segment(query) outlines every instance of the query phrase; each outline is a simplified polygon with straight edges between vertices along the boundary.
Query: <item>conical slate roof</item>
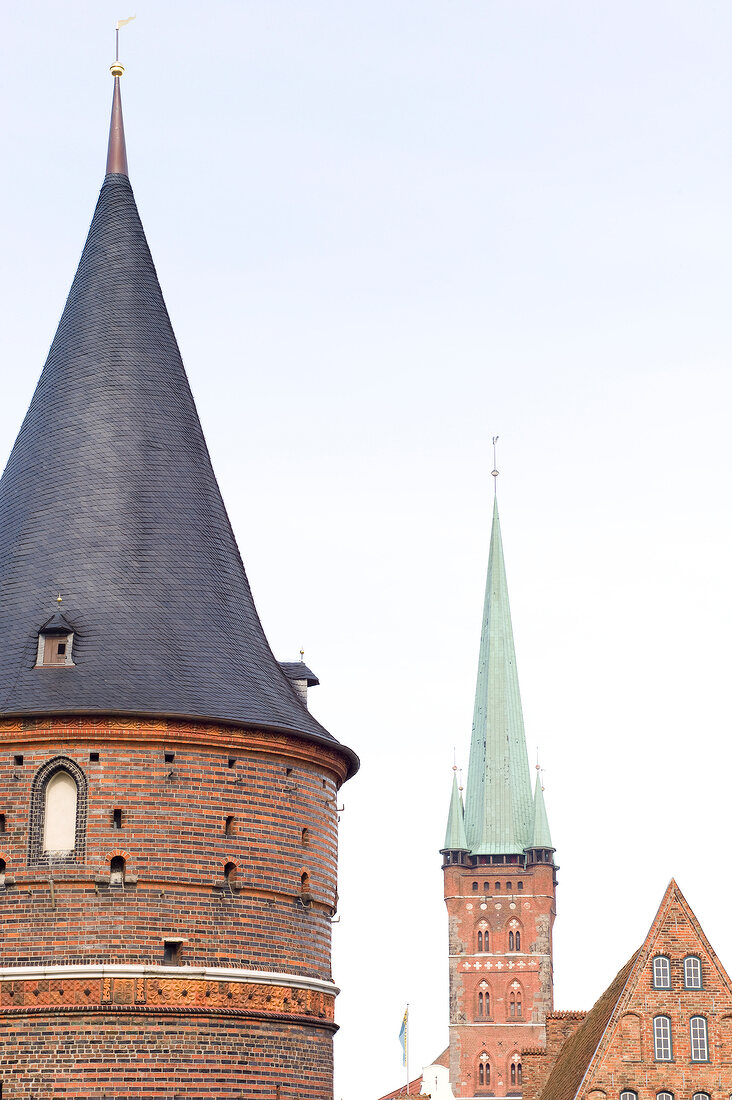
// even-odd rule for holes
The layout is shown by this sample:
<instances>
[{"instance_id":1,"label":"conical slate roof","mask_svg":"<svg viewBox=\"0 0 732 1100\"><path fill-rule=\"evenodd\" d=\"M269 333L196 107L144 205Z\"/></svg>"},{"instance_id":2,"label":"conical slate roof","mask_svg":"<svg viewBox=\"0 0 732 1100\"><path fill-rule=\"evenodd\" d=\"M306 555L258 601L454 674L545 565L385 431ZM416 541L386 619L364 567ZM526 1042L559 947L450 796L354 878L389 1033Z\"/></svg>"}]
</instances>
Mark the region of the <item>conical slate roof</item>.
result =
<instances>
[{"instance_id":1,"label":"conical slate roof","mask_svg":"<svg viewBox=\"0 0 732 1100\"><path fill-rule=\"evenodd\" d=\"M494 501L493 518L482 626L465 806L465 829L470 851L474 854L501 854L522 853L531 843L534 812L515 653L498 509Z\"/></svg>"},{"instance_id":2,"label":"conical slate roof","mask_svg":"<svg viewBox=\"0 0 732 1100\"><path fill-rule=\"evenodd\" d=\"M179 716L289 731L308 739L338 744L300 702L265 638L217 482L127 175L117 171L105 177L84 250L43 372L0 484L0 715L88 713ZM74 629L73 667L35 668L38 629L59 609ZM358 762L349 749L342 749L354 768ZM115 108L120 110L116 80Z\"/></svg>"}]
</instances>

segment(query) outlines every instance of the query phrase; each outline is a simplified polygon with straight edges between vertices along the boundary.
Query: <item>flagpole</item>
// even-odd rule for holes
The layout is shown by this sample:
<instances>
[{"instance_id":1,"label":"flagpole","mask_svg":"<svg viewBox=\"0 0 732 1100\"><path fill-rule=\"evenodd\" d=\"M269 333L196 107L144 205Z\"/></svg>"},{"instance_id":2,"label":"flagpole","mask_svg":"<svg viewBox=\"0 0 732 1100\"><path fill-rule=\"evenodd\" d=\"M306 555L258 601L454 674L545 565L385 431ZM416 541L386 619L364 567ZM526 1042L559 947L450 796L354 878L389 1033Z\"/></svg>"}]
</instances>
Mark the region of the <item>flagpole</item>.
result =
<instances>
[{"instance_id":1,"label":"flagpole","mask_svg":"<svg viewBox=\"0 0 732 1100\"><path fill-rule=\"evenodd\" d=\"M406 1017L405 1040L405 1053L407 1082L407 1096L410 1096L410 1083L409 1060L409 1024L408 1015L409 1005L407 1003L405 1017Z\"/></svg>"}]
</instances>

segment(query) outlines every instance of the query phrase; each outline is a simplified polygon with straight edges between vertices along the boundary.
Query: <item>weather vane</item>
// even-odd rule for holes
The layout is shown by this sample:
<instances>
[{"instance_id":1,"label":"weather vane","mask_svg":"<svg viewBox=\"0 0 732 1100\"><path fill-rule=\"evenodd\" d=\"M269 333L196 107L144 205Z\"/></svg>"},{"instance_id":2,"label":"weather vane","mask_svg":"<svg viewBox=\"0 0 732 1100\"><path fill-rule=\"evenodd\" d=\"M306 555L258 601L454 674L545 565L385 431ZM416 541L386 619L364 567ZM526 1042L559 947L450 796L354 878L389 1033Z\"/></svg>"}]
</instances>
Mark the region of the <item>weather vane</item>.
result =
<instances>
[{"instance_id":1,"label":"weather vane","mask_svg":"<svg viewBox=\"0 0 732 1100\"><path fill-rule=\"evenodd\" d=\"M134 15L124 19L118 20L116 24L116 39L115 62L119 65L119 32L120 28L128 24L137 17Z\"/></svg>"},{"instance_id":2,"label":"weather vane","mask_svg":"<svg viewBox=\"0 0 732 1100\"><path fill-rule=\"evenodd\" d=\"M492 476L497 479L499 472L497 468L496 453L496 446L499 436L492 436L493 452L493 456L494 460L493 465ZM496 491L497 485L497 481L494 480L494 494Z\"/></svg>"}]
</instances>

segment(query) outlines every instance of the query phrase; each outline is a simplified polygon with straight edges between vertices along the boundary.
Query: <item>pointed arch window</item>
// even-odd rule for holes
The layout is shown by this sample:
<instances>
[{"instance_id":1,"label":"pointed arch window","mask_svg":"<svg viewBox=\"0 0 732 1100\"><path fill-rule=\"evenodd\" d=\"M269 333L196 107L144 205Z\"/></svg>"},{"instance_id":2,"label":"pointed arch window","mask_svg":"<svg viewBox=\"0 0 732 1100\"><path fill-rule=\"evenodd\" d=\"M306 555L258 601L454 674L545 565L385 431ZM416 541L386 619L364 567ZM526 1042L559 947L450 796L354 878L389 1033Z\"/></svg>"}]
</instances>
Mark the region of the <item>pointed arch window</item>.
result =
<instances>
[{"instance_id":1,"label":"pointed arch window","mask_svg":"<svg viewBox=\"0 0 732 1100\"><path fill-rule=\"evenodd\" d=\"M49 761L38 770L32 784L29 838L29 864L67 863L84 859L87 786L85 774L74 761L64 757L58 757Z\"/></svg>"},{"instance_id":2,"label":"pointed arch window","mask_svg":"<svg viewBox=\"0 0 732 1100\"><path fill-rule=\"evenodd\" d=\"M522 994L520 990L511 992L509 1000L509 1013L510 1017L522 1017Z\"/></svg>"},{"instance_id":3,"label":"pointed arch window","mask_svg":"<svg viewBox=\"0 0 732 1100\"><path fill-rule=\"evenodd\" d=\"M487 1053L483 1052L480 1057L478 1064L478 1070L477 1074L478 1080L478 1085L485 1087L490 1085L491 1081L491 1068Z\"/></svg>"},{"instance_id":4,"label":"pointed arch window","mask_svg":"<svg viewBox=\"0 0 732 1100\"><path fill-rule=\"evenodd\" d=\"M516 1056L510 1065L510 1082L511 1086L520 1086L522 1083L522 1065Z\"/></svg>"},{"instance_id":5,"label":"pointed arch window","mask_svg":"<svg viewBox=\"0 0 732 1100\"><path fill-rule=\"evenodd\" d=\"M508 938L508 951L514 951L514 931L509 931Z\"/></svg>"}]
</instances>

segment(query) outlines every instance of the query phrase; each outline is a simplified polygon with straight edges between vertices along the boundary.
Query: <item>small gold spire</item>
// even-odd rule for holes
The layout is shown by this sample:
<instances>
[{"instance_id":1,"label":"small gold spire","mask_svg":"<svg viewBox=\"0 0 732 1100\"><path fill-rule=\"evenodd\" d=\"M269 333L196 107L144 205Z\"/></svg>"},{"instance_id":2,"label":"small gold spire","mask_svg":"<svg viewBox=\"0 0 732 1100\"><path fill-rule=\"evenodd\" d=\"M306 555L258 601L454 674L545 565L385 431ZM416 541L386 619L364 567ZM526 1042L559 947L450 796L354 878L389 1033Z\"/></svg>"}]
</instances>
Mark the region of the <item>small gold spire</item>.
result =
<instances>
[{"instance_id":1,"label":"small gold spire","mask_svg":"<svg viewBox=\"0 0 732 1100\"><path fill-rule=\"evenodd\" d=\"M60 604L62 601L62 596L60 592L59 593L56 598L56 602Z\"/></svg>"},{"instance_id":2,"label":"small gold spire","mask_svg":"<svg viewBox=\"0 0 732 1100\"><path fill-rule=\"evenodd\" d=\"M124 73L125 70L123 65L117 60L110 66L110 72L113 77L121 77Z\"/></svg>"}]
</instances>

